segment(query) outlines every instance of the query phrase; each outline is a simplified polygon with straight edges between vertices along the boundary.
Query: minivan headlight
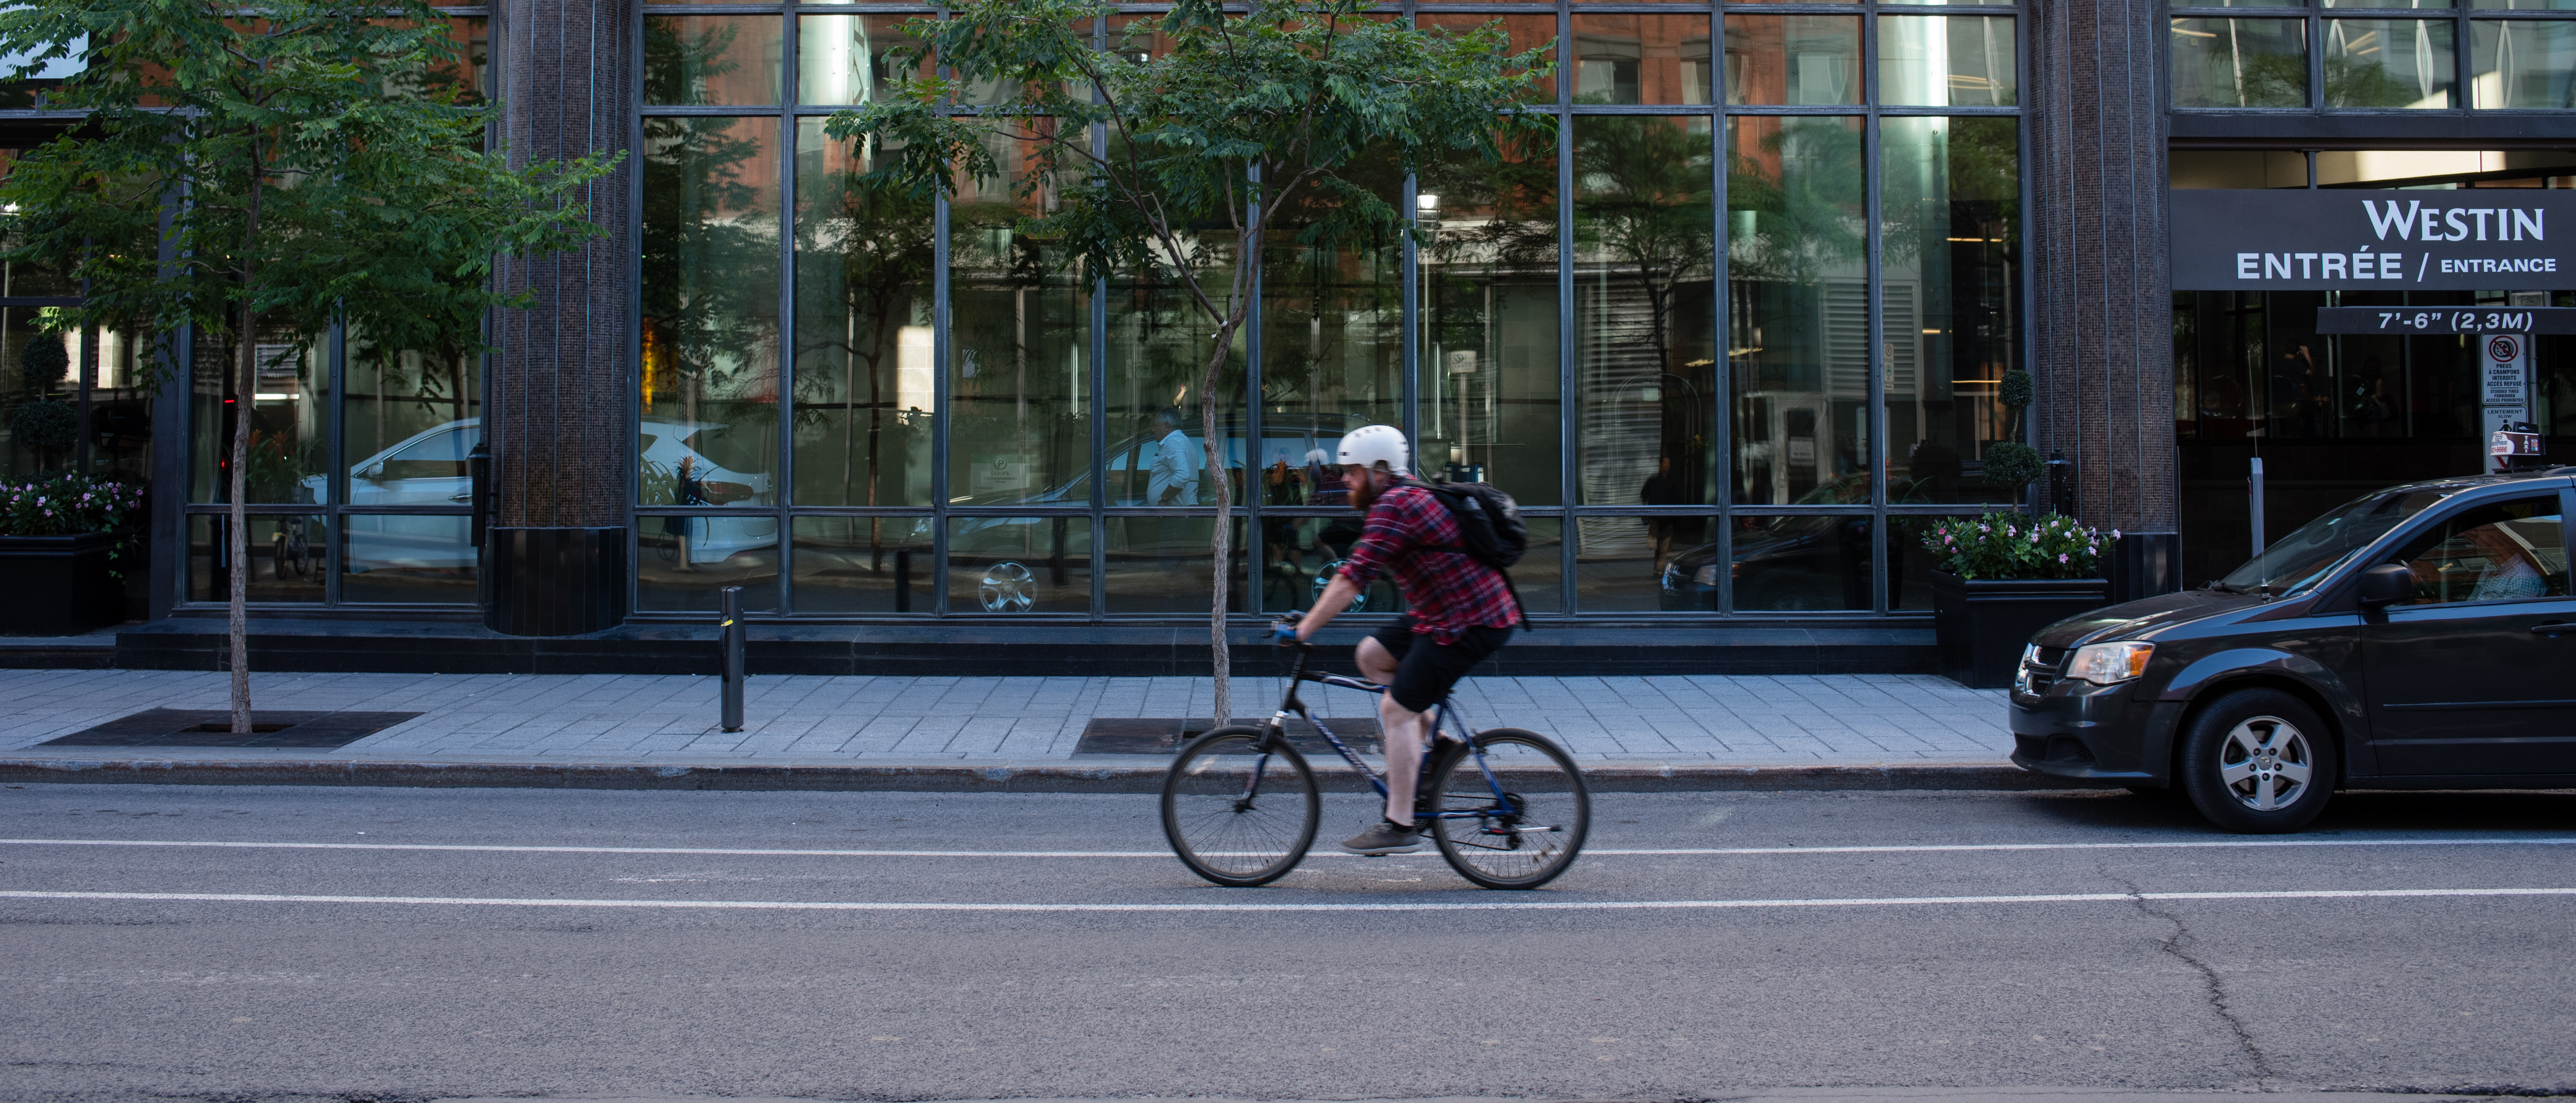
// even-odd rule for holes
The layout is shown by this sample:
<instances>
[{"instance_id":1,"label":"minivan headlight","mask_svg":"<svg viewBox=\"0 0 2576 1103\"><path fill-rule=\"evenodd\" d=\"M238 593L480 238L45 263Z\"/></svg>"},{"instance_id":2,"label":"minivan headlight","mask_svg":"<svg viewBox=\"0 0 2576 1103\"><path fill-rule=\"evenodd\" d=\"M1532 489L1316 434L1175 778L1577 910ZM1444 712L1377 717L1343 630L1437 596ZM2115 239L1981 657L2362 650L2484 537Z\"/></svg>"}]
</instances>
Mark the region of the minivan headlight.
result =
<instances>
[{"instance_id":1,"label":"minivan headlight","mask_svg":"<svg viewBox=\"0 0 2576 1103\"><path fill-rule=\"evenodd\" d=\"M2088 645L2077 649L2071 657L2067 672L2068 676L2099 685L2112 685L2138 678L2144 673L2154 648L2154 644L2142 642L2120 642Z\"/></svg>"}]
</instances>

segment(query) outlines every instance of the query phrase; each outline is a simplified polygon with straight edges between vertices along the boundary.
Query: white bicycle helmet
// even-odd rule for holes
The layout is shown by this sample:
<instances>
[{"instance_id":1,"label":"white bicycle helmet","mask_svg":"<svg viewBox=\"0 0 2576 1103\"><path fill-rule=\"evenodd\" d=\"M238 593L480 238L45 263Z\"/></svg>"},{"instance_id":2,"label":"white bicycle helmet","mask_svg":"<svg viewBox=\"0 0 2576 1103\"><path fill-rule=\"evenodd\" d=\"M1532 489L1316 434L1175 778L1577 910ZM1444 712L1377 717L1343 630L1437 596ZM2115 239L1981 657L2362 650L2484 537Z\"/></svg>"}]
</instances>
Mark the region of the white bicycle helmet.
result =
<instances>
[{"instance_id":1,"label":"white bicycle helmet","mask_svg":"<svg viewBox=\"0 0 2576 1103\"><path fill-rule=\"evenodd\" d=\"M1367 467L1383 464L1388 471L1395 474L1405 474L1410 472L1409 448L1401 429L1386 425L1367 425L1351 431L1340 439L1337 450L1337 464Z\"/></svg>"}]
</instances>

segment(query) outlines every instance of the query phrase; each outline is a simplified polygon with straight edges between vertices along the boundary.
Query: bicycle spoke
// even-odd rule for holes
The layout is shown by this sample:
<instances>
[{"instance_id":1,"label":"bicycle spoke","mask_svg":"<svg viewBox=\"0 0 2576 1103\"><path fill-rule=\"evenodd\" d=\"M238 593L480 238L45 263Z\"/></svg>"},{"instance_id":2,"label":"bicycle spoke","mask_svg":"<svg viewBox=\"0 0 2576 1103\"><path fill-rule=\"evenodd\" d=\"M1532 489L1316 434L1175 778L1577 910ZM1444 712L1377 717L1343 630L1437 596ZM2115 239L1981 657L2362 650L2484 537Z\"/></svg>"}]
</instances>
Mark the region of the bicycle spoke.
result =
<instances>
[{"instance_id":1,"label":"bicycle spoke","mask_svg":"<svg viewBox=\"0 0 2576 1103\"><path fill-rule=\"evenodd\" d=\"M1292 869L1310 843L1320 814L1311 772L1292 750L1260 750L1265 740L1257 729L1212 731L1183 750L1164 782L1163 813L1166 832L1177 854L1197 873L1221 884L1242 886L1265 883Z\"/></svg>"},{"instance_id":2,"label":"bicycle spoke","mask_svg":"<svg viewBox=\"0 0 2576 1103\"><path fill-rule=\"evenodd\" d=\"M1443 855L1462 875L1489 888L1533 888L1561 874L1579 851L1588 823L1588 795L1578 772L1560 750L1535 733L1503 729L1479 735L1485 765L1494 775L1490 781L1472 754L1454 761L1438 784L1440 813L1475 813L1467 817L1438 819L1435 824ZM1498 783L1506 795L1498 799L1493 790Z\"/></svg>"}]
</instances>

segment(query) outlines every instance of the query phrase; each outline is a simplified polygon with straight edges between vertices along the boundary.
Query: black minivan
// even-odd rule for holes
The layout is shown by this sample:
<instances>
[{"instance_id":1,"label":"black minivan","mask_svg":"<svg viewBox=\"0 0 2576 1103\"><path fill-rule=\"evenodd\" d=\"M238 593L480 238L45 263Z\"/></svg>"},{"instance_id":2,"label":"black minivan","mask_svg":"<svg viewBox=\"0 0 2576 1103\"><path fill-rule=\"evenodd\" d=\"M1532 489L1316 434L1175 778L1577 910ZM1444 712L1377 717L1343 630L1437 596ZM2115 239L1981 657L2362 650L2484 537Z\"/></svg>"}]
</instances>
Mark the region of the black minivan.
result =
<instances>
[{"instance_id":1,"label":"black minivan","mask_svg":"<svg viewBox=\"0 0 2576 1103\"><path fill-rule=\"evenodd\" d=\"M2545 471L2416 483L2373 492L2318 517L2225 578L2198 589L2105 608L2044 628L2027 647L2009 701L2017 765L2059 777L2117 782L2139 791L2178 789L2222 829L2246 832L2292 831L2317 816L2335 788L2576 788L2576 597L2571 595L2565 519L2576 506L2576 466Z\"/></svg>"}]
</instances>

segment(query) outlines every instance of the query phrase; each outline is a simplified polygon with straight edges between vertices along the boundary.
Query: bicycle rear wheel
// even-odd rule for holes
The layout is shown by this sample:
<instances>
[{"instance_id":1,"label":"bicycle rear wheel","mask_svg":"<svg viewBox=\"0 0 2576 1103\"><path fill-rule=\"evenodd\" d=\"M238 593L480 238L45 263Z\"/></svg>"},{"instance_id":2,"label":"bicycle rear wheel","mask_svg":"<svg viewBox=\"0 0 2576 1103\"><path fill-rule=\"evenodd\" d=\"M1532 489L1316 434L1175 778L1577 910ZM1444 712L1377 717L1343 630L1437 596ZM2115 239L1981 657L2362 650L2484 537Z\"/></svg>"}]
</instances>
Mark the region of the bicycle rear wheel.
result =
<instances>
[{"instance_id":1,"label":"bicycle rear wheel","mask_svg":"<svg viewBox=\"0 0 2576 1103\"><path fill-rule=\"evenodd\" d=\"M1433 783L1437 812L1447 814L1433 820L1434 836L1442 855L1457 872L1475 884L1492 889L1532 889L1549 882L1571 865L1589 833L1589 791L1570 757L1548 739L1531 731L1505 728L1479 733L1474 740L1494 778L1490 783L1475 754L1461 752L1447 756ZM1504 792L1498 799L1493 786L1498 781ZM1463 812L1476 814L1465 818L1449 818Z\"/></svg>"},{"instance_id":2,"label":"bicycle rear wheel","mask_svg":"<svg viewBox=\"0 0 2576 1103\"><path fill-rule=\"evenodd\" d=\"M1164 782L1161 805L1163 825L1173 851L1194 873L1229 888L1259 886L1284 876L1303 859L1321 821L1318 786L1305 759L1282 736L1274 739L1261 728L1234 727L1211 730L1186 745L1177 755Z\"/></svg>"}]
</instances>

